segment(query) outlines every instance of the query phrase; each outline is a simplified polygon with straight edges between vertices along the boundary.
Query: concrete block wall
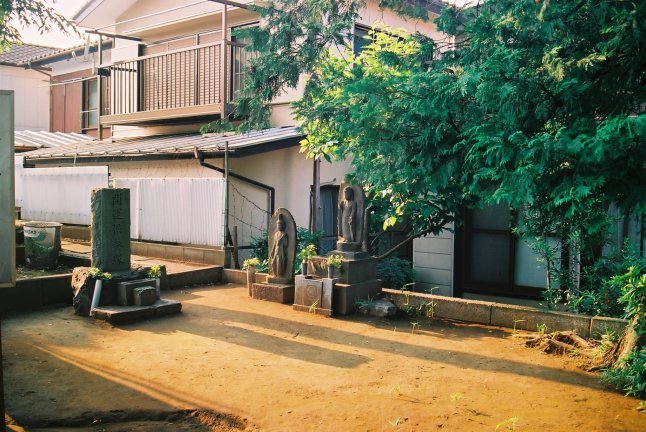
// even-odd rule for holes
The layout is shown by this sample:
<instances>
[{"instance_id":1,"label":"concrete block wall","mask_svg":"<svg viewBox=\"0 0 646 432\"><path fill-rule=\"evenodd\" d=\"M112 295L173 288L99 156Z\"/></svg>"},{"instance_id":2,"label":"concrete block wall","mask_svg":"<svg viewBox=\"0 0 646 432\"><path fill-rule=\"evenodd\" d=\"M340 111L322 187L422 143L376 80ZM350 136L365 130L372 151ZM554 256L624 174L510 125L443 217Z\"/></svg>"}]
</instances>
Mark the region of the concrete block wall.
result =
<instances>
[{"instance_id":1,"label":"concrete block wall","mask_svg":"<svg viewBox=\"0 0 646 432\"><path fill-rule=\"evenodd\" d=\"M402 309L407 305L418 307L432 303L433 316L435 317L522 330L537 331L538 326L546 326L546 332L574 330L583 337L597 337L610 331L621 334L627 325L627 321L622 319L581 315L544 310L528 307L465 299L388 289L383 289L383 294L391 299L398 308Z\"/></svg>"}]
</instances>

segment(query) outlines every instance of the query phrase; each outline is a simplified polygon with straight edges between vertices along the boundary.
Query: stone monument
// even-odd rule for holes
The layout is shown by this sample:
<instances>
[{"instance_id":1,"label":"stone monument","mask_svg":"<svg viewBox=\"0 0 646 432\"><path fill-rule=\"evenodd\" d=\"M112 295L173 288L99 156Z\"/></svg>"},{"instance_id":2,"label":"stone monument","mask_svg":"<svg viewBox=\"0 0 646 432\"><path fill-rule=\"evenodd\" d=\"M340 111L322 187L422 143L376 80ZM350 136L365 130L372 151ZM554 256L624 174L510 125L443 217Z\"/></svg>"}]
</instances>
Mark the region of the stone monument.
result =
<instances>
[{"instance_id":1,"label":"stone monument","mask_svg":"<svg viewBox=\"0 0 646 432\"><path fill-rule=\"evenodd\" d=\"M92 221L91 225L92 247L92 266L98 268L104 272L126 271L130 269L131 256L130 233L130 189L94 189L91 196Z\"/></svg>"},{"instance_id":2,"label":"stone monument","mask_svg":"<svg viewBox=\"0 0 646 432\"><path fill-rule=\"evenodd\" d=\"M266 283L253 283L252 288L252 298L283 303L291 303L294 299L294 264L296 256L297 236L296 225L293 217L289 211L283 208L279 208L274 213L270 222L268 237L269 272Z\"/></svg>"},{"instance_id":3,"label":"stone monument","mask_svg":"<svg viewBox=\"0 0 646 432\"><path fill-rule=\"evenodd\" d=\"M377 277L377 262L361 246L367 236L368 226L364 226L366 208L363 192L360 187L342 183L340 188L342 192L339 196L338 209L338 240L336 244L336 250L332 251L327 255L339 255L343 256L341 269L335 270L333 279L327 279L326 257L316 257L311 260L308 269L308 274L313 274L319 278L333 282L332 297L332 310L334 314L345 315L353 313L356 300L372 298L381 293L381 282ZM312 285L308 282L297 279L298 284ZM297 298L303 297L297 286ZM327 298L322 292L321 298Z\"/></svg>"},{"instance_id":4,"label":"stone monument","mask_svg":"<svg viewBox=\"0 0 646 432\"><path fill-rule=\"evenodd\" d=\"M161 299L159 295L160 276L147 277L151 268L131 268L130 223L130 198L129 189L94 189L91 196L92 224L91 228L92 242L92 266L97 268L78 267L74 269L72 277L73 305L77 315L90 316L115 323L181 312L182 304L174 300Z\"/></svg>"}]
</instances>

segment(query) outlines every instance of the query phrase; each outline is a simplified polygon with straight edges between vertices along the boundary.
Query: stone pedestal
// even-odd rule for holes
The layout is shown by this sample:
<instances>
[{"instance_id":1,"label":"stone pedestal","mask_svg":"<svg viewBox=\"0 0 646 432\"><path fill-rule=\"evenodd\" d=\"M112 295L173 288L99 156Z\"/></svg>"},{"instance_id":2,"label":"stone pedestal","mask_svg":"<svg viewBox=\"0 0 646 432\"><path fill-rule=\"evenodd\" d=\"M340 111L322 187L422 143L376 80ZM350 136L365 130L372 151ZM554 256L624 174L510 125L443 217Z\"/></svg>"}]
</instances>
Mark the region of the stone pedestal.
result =
<instances>
[{"instance_id":1,"label":"stone pedestal","mask_svg":"<svg viewBox=\"0 0 646 432\"><path fill-rule=\"evenodd\" d=\"M295 291L293 309L296 310L309 312L327 316L332 316L332 293L335 280L327 278L321 279L315 279L309 276L297 275L295 278Z\"/></svg>"},{"instance_id":2,"label":"stone pedestal","mask_svg":"<svg viewBox=\"0 0 646 432\"><path fill-rule=\"evenodd\" d=\"M355 301L362 299L367 299L372 298L380 294L382 286L381 280L376 279L353 284L335 283L332 296L333 300L333 310L335 314L342 315L347 315L353 313L355 309Z\"/></svg>"},{"instance_id":3,"label":"stone pedestal","mask_svg":"<svg viewBox=\"0 0 646 432\"><path fill-rule=\"evenodd\" d=\"M289 303L293 303L294 299L294 293L295 289L294 285L288 284L258 283L254 283L252 286L252 292L251 294L252 298L262 300L275 302L283 304Z\"/></svg>"},{"instance_id":4,"label":"stone pedestal","mask_svg":"<svg viewBox=\"0 0 646 432\"><path fill-rule=\"evenodd\" d=\"M91 200L92 222L91 228L92 238L92 266L98 268L104 272L126 271L130 269L131 248L130 241L130 189L96 189L92 191Z\"/></svg>"}]
</instances>

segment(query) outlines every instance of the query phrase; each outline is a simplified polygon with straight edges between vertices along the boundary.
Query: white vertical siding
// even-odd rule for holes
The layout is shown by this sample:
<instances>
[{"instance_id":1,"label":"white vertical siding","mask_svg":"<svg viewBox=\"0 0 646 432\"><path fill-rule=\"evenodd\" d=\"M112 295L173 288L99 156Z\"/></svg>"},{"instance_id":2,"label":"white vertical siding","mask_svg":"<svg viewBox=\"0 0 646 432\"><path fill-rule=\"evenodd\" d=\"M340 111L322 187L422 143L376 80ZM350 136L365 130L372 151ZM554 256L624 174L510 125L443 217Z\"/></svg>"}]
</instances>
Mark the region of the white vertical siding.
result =
<instances>
[{"instance_id":1,"label":"white vertical siding","mask_svg":"<svg viewBox=\"0 0 646 432\"><path fill-rule=\"evenodd\" d=\"M114 180L114 188L130 188L131 237L135 239L199 245L223 246L223 221L222 217L224 185L224 179L210 178L197 179L193 178L119 178Z\"/></svg>"},{"instance_id":2,"label":"white vertical siding","mask_svg":"<svg viewBox=\"0 0 646 432\"><path fill-rule=\"evenodd\" d=\"M454 247L454 236L452 232L445 231L437 236L429 236L415 239L413 245L413 265L415 273L415 280L417 288L428 291L438 295L453 296Z\"/></svg>"},{"instance_id":3,"label":"white vertical siding","mask_svg":"<svg viewBox=\"0 0 646 432\"><path fill-rule=\"evenodd\" d=\"M92 194L92 189L108 187L108 166L53 168L23 168L21 164L16 163L16 206L21 207L22 219L39 220L72 224L89 225L91 217L90 202Z\"/></svg>"}]
</instances>

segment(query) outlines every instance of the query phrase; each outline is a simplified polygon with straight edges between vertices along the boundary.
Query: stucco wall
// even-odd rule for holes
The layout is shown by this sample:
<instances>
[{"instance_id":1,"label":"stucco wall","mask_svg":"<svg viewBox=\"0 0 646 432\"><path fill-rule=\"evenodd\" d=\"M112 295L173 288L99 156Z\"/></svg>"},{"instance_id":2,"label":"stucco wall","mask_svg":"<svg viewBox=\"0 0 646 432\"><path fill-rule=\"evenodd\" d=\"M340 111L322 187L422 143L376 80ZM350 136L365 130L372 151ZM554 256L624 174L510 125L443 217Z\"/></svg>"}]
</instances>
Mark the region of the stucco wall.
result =
<instances>
[{"instance_id":1,"label":"stucco wall","mask_svg":"<svg viewBox=\"0 0 646 432\"><path fill-rule=\"evenodd\" d=\"M26 70L22 68L7 66L0 66L0 89L14 91L15 111L15 115L14 126L16 131L28 130L39 131L49 131L50 110L49 79L48 74L41 73L33 70Z\"/></svg>"}]
</instances>

